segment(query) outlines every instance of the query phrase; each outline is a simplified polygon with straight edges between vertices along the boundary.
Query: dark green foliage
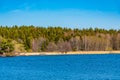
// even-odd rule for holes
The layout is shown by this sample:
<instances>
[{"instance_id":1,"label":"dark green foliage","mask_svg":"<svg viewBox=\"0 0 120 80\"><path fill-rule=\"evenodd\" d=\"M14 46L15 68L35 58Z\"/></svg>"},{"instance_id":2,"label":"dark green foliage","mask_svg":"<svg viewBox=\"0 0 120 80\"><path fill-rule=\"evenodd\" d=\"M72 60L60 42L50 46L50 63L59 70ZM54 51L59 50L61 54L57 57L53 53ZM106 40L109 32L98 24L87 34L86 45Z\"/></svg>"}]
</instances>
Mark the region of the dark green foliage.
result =
<instances>
[{"instance_id":1,"label":"dark green foliage","mask_svg":"<svg viewBox=\"0 0 120 80\"><path fill-rule=\"evenodd\" d=\"M0 29L0 36L1 36L6 39L9 39L14 40L19 43L24 45L24 46L26 50L36 51L47 51L51 50L52 52L52 47L51 49L50 45L54 46L59 47L59 46L60 45L65 47L64 43L66 43L68 48L69 48L69 51L72 50L76 51L81 50L103 50L110 49L110 48L114 50L120 50L120 30L116 30L112 29L108 30L96 28L95 29L91 28L83 29L76 29L64 28L57 26L59 27L46 27L48 28L43 27L29 26L16 26L16 25L12 27L5 26L1 26ZM12 51L13 49L12 44L9 43L9 41L6 41L4 42L3 41L0 47L5 47L3 48L5 49L1 51L7 51L8 47L5 46L8 46L10 47L9 51ZM56 50L60 51L59 48ZM101 48L103 47L107 49L105 49ZM59 41L62 39L62 42ZM97 46L95 49L94 46ZM52 42L52 44L49 43ZM102 45L100 44L101 42L102 44ZM59 43L59 45L57 44ZM4 43L4 46L3 45Z\"/></svg>"},{"instance_id":2,"label":"dark green foliage","mask_svg":"<svg viewBox=\"0 0 120 80\"><path fill-rule=\"evenodd\" d=\"M9 53L13 51L14 51L14 46L12 42L10 41L12 40L7 40L3 39L2 41L1 39L0 46L0 53Z\"/></svg>"}]
</instances>

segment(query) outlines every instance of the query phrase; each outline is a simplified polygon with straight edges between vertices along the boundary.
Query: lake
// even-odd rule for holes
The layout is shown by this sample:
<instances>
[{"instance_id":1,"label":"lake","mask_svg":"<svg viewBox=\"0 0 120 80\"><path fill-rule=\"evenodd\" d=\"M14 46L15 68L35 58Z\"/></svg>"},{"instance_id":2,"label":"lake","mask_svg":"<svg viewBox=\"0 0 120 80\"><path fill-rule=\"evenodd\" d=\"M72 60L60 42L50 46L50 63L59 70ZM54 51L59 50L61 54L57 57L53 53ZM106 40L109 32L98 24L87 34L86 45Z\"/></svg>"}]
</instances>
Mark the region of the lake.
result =
<instances>
[{"instance_id":1,"label":"lake","mask_svg":"<svg viewBox=\"0 0 120 80\"><path fill-rule=\"evenodd\" d=\"M92 54L94 55L71 55L47 56L27 56L9 57L5 58L1 57L0 60L0 80L120 80L120 55L118 54L102 54L96 55Z\"/></svg>"}]
</instances>

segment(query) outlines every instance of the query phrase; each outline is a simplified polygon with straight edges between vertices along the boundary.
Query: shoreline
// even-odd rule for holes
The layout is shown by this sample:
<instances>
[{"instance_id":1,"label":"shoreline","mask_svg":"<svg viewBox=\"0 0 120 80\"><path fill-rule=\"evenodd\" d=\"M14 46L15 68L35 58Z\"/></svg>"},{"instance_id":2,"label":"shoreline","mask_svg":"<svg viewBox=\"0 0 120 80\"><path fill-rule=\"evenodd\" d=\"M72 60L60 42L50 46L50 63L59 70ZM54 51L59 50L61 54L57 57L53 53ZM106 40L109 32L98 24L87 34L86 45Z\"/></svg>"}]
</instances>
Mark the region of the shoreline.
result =
<instances>
[{"instance_id":1,"label":"shoreline","mask_svg":"<svg viewBox=\"0 0 120 80\"><path fill-rule=\"evenodd\" d=\"M66 53L64 52L31 52L19 53L17 54L16 52L17 56L26 56L39 55L63 55L76 54L82 54L80 55L85 54L120 54L120 51L71 51Z\"/></svg>"}]
</instances>

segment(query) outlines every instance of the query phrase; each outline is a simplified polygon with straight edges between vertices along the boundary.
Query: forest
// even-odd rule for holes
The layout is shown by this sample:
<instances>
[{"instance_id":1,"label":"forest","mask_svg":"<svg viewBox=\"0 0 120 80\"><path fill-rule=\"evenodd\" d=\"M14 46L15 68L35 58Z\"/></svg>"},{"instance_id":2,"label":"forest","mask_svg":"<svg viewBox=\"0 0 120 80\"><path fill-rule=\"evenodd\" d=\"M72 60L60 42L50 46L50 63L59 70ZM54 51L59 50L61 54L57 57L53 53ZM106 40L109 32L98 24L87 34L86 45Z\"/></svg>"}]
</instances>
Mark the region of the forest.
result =
<instances>
[{"instance_id":1,"label":"forest","mask_svg":"<svg viewBox=\"0 0 120 80\"><path fill-rule=\"evenodd\" d=\"M18 26L16 25L11 27L7 26L0 26L0 53L13 52L57 52L55 51L60 52L77 51L105 51L116 50L120 50L120 29L118 30L113 29L105 30L107 29L93 28L85 28L81 29L75 28L74 29L62 27L57 26L57 27L50 26L48 27L42 27L36 26L30 25L32 26L28 26L22 25L24 26Z\"/></svg>"}]
</instances>

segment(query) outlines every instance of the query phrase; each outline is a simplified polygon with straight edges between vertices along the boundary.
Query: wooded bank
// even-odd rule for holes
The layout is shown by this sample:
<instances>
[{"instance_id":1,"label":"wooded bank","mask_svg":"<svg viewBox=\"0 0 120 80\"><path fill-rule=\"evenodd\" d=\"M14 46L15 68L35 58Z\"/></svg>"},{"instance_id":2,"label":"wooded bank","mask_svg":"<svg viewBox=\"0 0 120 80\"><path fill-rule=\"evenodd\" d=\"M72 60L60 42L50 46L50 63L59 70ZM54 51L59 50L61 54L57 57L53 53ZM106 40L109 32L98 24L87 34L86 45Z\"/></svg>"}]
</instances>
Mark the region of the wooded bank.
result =
<instances>
[{"instance_id":1,"label":"wooded bank","mask_svg":"<svg viewBox=\"0 0 120 80\"><path fill-rule=\"evenodd\" d=\"M27 26L11 26L13 27L5 26L1 26L0 29L0 53L9 52L56 52L54 51L60 52L77 51L107 51L120 50L120 29L118 30L111 29L109 30L101 29L97 28L77 29L64 28L60 27L50 27L44 28L46 27Z\"/></svg>"}]
</instances>

